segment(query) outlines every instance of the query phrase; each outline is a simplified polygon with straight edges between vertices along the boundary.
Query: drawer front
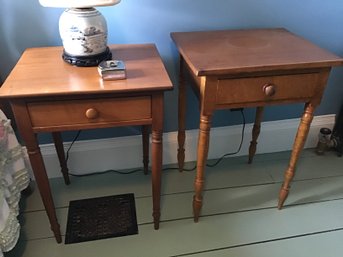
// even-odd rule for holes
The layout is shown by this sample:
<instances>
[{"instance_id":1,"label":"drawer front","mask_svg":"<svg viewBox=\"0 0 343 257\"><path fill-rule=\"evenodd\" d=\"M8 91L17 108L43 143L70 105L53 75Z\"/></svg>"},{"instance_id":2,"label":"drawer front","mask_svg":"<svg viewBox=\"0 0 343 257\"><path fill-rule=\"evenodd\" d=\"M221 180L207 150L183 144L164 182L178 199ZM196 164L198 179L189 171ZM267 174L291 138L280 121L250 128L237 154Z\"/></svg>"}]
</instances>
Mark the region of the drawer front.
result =
<instances>
[{"instance_id":1,"label":"drawer front","mask_svg":"<svg viewBox=\"0 0 343 257\"><path fill-rule=\"evenodd\" d=\"M319 85L319 77L318 73L313 73L309 74L285 75L276 76L232 79L224 79L218 80L217 91L217 104L227 104L250 103L258 102L279 101L281 102L289 100L296 101L296 99L304 99L311 98L316 92Z\"/></svg>"},{"instance_id":2,"label":"drawer front","mask_svg":"<svg viewBox=\"0 0 343 257\"><path fill-rule=\"evenodd\" d=\"M135 121L139 120L150 119L151 117L151 99L148 95L143 97L121 98L99 98L99 99L52 101L28 103L27 107L31 118L32 125L34 128L55 127L68 127L84 125L85 129L87 125L98 124L106 124Z\"/></svg>"}]
</instances>

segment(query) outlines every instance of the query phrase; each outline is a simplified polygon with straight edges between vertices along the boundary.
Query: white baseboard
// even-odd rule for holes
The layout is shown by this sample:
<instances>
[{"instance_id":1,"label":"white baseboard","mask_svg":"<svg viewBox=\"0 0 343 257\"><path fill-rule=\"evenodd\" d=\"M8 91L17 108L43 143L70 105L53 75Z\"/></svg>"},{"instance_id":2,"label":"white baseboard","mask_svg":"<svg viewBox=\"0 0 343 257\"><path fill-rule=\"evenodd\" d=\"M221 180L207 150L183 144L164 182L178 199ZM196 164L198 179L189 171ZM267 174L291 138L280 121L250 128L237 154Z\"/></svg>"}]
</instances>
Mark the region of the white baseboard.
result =
<instances>
[{"instance_id":1,"label":"white baseboard","mask_svg":"<svg viewBox=\"0 0 343 257\"><path fill-rule=\"evenodd\" d=\"M141 136L130 136L124 137L82 141L75 142L70 151L68 164L70 172L76 174L82 174L107 170L110 169L128 169L142 167L142 151ZM285 151L292 149L293 142L299 123L299 119L289 119L262 123L260 135L258 139L257 153L267 153ZM240 143L242 129L242 125L234 125L236 126L217 127L211 129L209 159L220 158L223 154L236 151ZM318 134L320 127L327 127L332 128L335 121L335 115L324 115L314 117L306 143L304 148L310 148L315 147L317 143ZM45 144L40 146L41 150L49 178L61 176L59 164L53 144ZM177 163L177 132L170 132L163 135L163 164ZM196 151L198 135L198 130L188 130L186 133L186 141L185 146L186 161L192 161L196 160ZM246 124L243 144L240 152L234 156L247 155L248 151L248 147L251 139L251 132L253 124ZM70 143L65 143L65 149L68 149Z\"/></svg>"}]
</instances>

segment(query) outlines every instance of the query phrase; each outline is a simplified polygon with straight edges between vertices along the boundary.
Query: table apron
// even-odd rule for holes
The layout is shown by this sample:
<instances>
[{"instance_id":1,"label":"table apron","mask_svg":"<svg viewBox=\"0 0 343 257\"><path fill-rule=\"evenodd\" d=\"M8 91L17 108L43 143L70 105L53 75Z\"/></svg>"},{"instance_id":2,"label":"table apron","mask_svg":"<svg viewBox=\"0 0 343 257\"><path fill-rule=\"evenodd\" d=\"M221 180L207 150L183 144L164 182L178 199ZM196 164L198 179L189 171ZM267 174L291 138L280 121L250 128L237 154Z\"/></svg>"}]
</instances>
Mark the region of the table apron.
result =
<instances>
[{"instance_id":1,"label":"table apron","mask_svg":"<svg viewBox=\"0 0 343 257\"><path fill-rule=\"evenodd\" d=\"M311 73L309 74L297 74L277 76L256 77L250 78L228 79L218 79L217 84L216 103L220 105L244 103L246 105L250 103L254 105L259 102L269 104L273 102L280 103L306 101L314 96L318 90L319 90L326 85L321 84L320 73Z\"/></svg>"},{"instance_id":2,"label":"table apron","mask_svg":"<svg viewBox=\"0 0 343 257\"><path fill-rule=\"evenodd\" d=\"M85 99L50 101L45 101L27 102L26 105L31 122L32 127L34 132L60 131L84 129L103 128L117 126L143 125L152 123L152 100L151 96L139 96L135 97L115 98Z\"/></svg>"}]
</instances>

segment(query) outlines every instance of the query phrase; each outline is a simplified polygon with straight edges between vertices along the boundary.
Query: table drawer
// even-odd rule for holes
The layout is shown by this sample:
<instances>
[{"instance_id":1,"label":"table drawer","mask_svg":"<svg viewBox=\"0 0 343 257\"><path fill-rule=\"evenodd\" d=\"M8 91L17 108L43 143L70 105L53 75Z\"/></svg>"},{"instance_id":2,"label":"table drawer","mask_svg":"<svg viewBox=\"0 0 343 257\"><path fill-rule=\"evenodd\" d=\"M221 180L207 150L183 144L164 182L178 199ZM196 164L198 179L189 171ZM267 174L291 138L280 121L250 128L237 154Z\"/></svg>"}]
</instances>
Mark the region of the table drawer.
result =
<instances>
[{"instance_id":1,"label":"table drawer","mask_svg":"<svg viewBox=\"0 0 343 257\"><path fill-rule=\"evenodd\" d=\"M151 119L151 98L147 95L142 97L118 98L102 98L96 99L74 100L36 102L28 103L27 106L31 119L32 125L34 128L55 127L68 127L84 125L100 124L112 124L117 122L134 121L147 119Z\"/></svg>"},{"instance_id":2,"label":"table drawer","mask_svg":"<svg viewBox=\"0 0 343 257\"><path fill-rule=\"evenodd\" d=\"M218 80L217 91L217 104L231 104L255 102L282 101L287 101L288 99L297 100L310 98L315 94L316 90L319 85L319 77L318 73L312 73L308 74L284 75L275 76L231 79L222 79Z\"/></svg>"}]
</instances>

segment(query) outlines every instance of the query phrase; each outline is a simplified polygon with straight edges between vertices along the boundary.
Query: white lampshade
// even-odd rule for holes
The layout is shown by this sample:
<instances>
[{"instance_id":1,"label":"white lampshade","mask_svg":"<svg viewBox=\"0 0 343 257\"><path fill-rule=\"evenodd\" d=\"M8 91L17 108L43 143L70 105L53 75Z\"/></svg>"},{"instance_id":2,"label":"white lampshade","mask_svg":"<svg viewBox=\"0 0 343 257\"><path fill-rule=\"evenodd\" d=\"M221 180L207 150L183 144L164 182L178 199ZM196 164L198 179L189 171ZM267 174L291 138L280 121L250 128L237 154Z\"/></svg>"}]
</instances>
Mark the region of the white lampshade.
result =
<instances>
[{"instance_id":1,"label":"white lampshade","mask_svg":"<svg viewBox=\"0 0 343 257\"><path fill-rule=\"evenodd\" d=\"M117 4L122 0L39 0L40 4L45 7L69 8L85 8L103 6L109 6Z\"/></svg>"}]
</instances>

